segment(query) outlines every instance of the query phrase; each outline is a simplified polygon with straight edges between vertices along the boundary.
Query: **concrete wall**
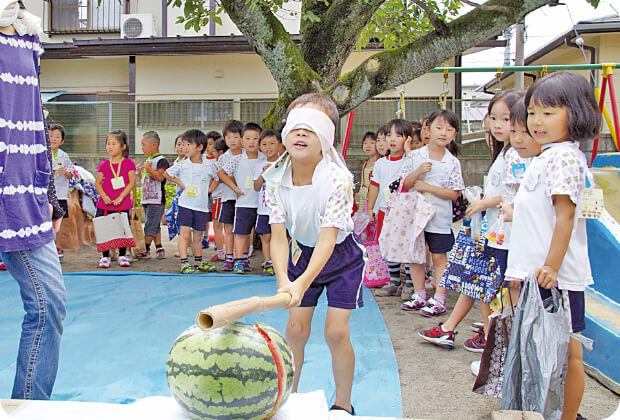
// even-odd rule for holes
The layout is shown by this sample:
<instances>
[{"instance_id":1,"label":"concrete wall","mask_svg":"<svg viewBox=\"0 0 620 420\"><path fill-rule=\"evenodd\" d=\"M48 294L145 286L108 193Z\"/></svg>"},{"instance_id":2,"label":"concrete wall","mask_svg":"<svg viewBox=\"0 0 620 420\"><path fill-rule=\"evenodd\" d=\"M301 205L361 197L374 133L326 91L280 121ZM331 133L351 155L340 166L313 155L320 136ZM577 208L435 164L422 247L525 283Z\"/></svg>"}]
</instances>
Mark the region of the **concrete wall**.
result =
<instances>
[{"instance_id":1,"label":"concrete wall","mask_svg":"<svg viewBox=\"0 0 620 420\"><path fill-rule=\"evenodd\" d=\"M64 90L68 93L78 93L129 92L129 57L111 57L109 58L66 60L41 60L41 90L45 92Z\"/></svg>"}]
</instances>

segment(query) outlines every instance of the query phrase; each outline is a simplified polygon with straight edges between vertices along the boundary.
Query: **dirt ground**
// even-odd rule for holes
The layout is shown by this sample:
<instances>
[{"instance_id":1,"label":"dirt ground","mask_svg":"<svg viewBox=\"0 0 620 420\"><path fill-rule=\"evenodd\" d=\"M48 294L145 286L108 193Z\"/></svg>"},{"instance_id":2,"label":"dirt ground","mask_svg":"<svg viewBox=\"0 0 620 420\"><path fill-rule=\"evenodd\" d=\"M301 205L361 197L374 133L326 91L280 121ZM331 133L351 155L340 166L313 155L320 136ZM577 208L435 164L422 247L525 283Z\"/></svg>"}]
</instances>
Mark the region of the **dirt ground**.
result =
<instances>
[{"instance_id":1,"label":"dirt ground","mask_svg":"<svg viewBox=\"0 0 620 420\"><path fill-rule=\"evenodd\" d=\"M375 297L389 331L398 363L401 385L403 416L407 418L446 419L490 419L492 411L500 409L499 400L478 395L471 391L475 379L470 370L470 363L475 360L479 360L480 355L466 351L462 346L464 341L474 335L470 328L471 323L480 319L480 311L476 306L459 327L455 350L448 350L437 347L425 342L417 336L416 332L433 326L439 321L445 320L447 316L436 319L427 319L415 313L406 312L400 309L400 297ZM590 377L586 376L586 389L580 412L585 417L591 420L609 418L616 410L620 401L617 396ZM172 256L176 249L176 241L163 241L167 256L165 260L145 259L135 261L130 268L121 268L113 261L110 270L121 271L144 271L177 273L179 267L178 258ZM97 264L99 258L94 245L74 251L66 251L62 264L64 272L98 271ZM252 259L252 267L259 267L263 257L259 252ZM452 308L456 300L456 294L449 294L447 307ZM210 258L215 252L211 248L204 250L203 256ZM221 268L221 262L215 265Z\"/></svg>"}]
</instances>

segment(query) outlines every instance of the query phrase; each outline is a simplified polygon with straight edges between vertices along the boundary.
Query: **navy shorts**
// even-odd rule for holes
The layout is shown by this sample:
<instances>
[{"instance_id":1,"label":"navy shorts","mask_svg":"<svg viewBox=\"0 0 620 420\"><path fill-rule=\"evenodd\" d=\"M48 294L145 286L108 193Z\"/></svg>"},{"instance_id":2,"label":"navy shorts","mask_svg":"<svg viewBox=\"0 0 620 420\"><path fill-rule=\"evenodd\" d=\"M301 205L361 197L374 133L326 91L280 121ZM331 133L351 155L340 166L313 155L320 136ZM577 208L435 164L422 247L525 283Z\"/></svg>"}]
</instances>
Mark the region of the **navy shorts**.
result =
<instances>
[{"instance_id":1,"label":"navy shorts","mask_svg":"<svg viewBox=\"0 0 620 420\"><path fill-rule=\"evenodd\" d=\"M184 207L180 206L179 207L177 218L179 226L184 226L191 227L194 231L198 231L205 232L207 223L210 219L210 213L196 210L188 209Z\"/></svg>"},{"instance_id":2,"label":"navy shorts","mask_svg":"<svg viewBox=\"0 0 620 420\"><path fill-rule=\"evenodd\" d=\"M367 257L365 249L357 235L352 233L342 242L336 245L329 259L319 274L306 291L299 307L315 307L324 288L327 289L328 307L347 309L359 308L363 306L362 293L362 283ZM290 253L288 264L288 276L291 281L295 281L306 269L312 255L314 248L298 244L302 253L296 265L292 263Z\"/></svg>"},{"instance_id":3,"label":"navy shorts","mask_svg":"<svg viewBox=\"0 0 620 420\"><path fill-rule=\"evenodd\" d=\"M235 215L235 206L236 200L228 200L221 203L221 209L218 220L221 223L230 225L234 225Z\"/></svg>"},{"instance_id":4,"label":"navy shorts","mask_svg":"<svg viewBox=\"0 0 620 420\"><path fill-rule=\"evenodd\" d=\"M267 215L258 215L255 227L255 232L258 234L271 234L271 229L269 221L269 216Z\"/></svg>"},{"instance_id":5,"label":"navy shorts","mask_svg":"<svg viewBox=\"0 0 620 420\"><path fill-rule=\"evenodd\" d=\"M452 248L455 242L454 236L452 232L448 234L438 233L424 232L426 242L429 248L429 252L436 254L445 253L449 252Z\"/></svg>"},{"instance_id":6,"label":"navy shorts","mask_svg":"<svg viewBox=\"0 0 620 420\"><path fill-rule=\"evenodd\" d=\"M583 291L568 291L568 298L570 309L572 332L576 333L585 330L585 297ZM543 301L551 296L551 291L543 288L539 286L540 295Z\"/></svg>"},{"instance_id":7,"label":"navy shorts","mask_svg":"<svg viewBox=\"0 0 620 420\"><path fill-rule=\"evenodd\" d=\"M257 212L257 208L251 208L239 207L235 209L235 213L233 231L234 234L243 235L249 235L256 224Z\"/></svg>"}]
</instances>

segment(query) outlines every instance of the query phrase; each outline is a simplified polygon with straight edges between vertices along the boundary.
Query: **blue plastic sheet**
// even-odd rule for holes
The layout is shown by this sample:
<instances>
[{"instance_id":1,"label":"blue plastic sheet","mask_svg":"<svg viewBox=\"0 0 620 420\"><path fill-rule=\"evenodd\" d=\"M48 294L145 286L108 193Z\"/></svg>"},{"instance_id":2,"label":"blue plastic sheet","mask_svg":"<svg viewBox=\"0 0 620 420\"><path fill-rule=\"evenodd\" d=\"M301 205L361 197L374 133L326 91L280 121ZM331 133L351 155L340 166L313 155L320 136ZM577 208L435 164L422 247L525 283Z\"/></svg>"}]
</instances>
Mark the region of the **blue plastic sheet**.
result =
<instances>
[{"instance_id":1,"label":"blue plastic sheet","mask_svg":"<svg viewBox=\"0 0 620 420\"><path fill-rule=\"evenodd\" d=\"M276 292L274 277L214 274L185 276L159 273L66 273L65 278L68 295L68 303L58 376L52 399L63 400L127 403L149 396L169 396L165 373L167 354L176 337L193 322L198 311L212 305L251 296L267 296ZM381 314L371 293L364 287L364 308L351 311L351 336L356 355L356 364L352 400L358 415L402 417L400 384L397 365L390 337ZM10 398L23 311L17 285L7 272L0 275L0 398ZM324 294L315 312L311 336L306 348L306 357L299 388L300 393L323 389L329 404L333 403L335 393L331 370L331 356L322 334L327 307ZM288 315L283 309L249 316L240 321L251 323L258 321L267 323L283 333Z\"/></svg>"}]
</instances>

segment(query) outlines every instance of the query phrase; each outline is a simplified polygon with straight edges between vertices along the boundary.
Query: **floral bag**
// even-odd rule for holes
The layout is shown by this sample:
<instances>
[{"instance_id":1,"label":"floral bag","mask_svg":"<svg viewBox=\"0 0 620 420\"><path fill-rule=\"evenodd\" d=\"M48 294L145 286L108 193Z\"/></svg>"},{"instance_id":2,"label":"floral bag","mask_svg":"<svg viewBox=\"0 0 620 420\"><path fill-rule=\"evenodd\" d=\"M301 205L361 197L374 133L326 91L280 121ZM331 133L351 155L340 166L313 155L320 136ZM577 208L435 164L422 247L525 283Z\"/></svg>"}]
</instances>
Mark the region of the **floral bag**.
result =
<instances>
[{"instance_id":1,"label":"floral bag","mask_svg":"<svg viewBox=\"0 0 620 420\"><path fill-rule=\"evenodd\" d=\"M426 226L434 215L434 210L429 200L418 191L402 192L403 183L402 179L397 190L390 199L379 241L381 254L386 261L405 262L420 264L426 263L425 241L423 233Z\"/></svg>"},{"instance_id":2,"label":"floral bag","mask_svg":"<svg viewBox=\"0 0 620 420\"><path fill-rule=\"evenodd\" d=\"M364 244L368 255L368 260L365 269L363 283L368 287L380 287L390 282L389 271L388 267L385 261L382 257L380 251L379 243L377 239L377 231L375 228L374 235L374 239Z\"/></svg>"}]
</instances>

